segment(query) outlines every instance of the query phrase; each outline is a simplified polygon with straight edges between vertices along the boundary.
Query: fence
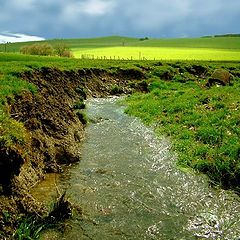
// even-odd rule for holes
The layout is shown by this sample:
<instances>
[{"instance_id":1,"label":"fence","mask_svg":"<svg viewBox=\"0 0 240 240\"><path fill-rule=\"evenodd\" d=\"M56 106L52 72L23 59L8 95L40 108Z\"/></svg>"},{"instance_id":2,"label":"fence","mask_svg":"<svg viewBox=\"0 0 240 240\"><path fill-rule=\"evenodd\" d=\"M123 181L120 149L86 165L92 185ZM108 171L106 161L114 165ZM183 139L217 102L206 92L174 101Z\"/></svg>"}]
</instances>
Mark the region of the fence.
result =
<instances>
[{"instance_id":1,"label":"fence","mask_svg":"<svg viewBox=\"0 0 240 240\"><path fill-rule=\"evenodd\" d=\"M131 58L126 58L118 56L96 56L93 54L83 54L79 57L82 59L95 60L156 60L155 58L153 59L148 59L145 57L141 55L143 54L139 53L139 58L135 58L132 56L129 57Z\"/></svg>"}]
</instances>

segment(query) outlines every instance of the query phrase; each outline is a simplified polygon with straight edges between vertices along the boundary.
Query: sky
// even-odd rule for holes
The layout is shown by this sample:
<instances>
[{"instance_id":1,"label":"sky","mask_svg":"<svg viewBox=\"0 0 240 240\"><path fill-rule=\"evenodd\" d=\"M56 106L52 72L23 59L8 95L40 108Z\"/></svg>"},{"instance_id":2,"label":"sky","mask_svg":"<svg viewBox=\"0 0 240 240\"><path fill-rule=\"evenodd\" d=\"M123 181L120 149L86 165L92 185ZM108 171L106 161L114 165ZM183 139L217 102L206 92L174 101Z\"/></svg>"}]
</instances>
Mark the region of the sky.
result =
<instances>
[{"instance_id":1,"label":"sky","mask_svg":"<svg viewBox=\"0 0 240 240\"><path fill-rule=\"evenodd\" d=\"M165 38L188 37L193 37L229 33L240 33L240 0L0 0L0 41L12 41L12 39L19 41L28 38L39 40L44 38L48 39L57 38L82 38L117 35L135 37Z\"/></svg>"}]
</instances>

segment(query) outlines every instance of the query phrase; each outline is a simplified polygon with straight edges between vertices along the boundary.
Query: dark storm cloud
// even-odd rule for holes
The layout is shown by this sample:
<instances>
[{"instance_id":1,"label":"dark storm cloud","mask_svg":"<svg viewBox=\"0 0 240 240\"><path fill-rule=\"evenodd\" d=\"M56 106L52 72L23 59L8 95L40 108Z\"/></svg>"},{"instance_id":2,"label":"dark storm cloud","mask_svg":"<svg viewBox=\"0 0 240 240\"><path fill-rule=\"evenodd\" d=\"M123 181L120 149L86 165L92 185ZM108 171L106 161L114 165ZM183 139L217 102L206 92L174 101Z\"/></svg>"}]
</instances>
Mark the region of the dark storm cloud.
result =
<instances>
[{"instance_id":1,"label":"dark storm cloud","mask_svg":"<svg viewBox=\"0 0 240 240\"><path fill-rule=\"evenodd\" d=\"M49 38L74 37L89 37L107 35L145 36L156 37L168 37L197 36L222 33L235 33L240 32L238 25L240 18L239 10L240 4L240 0L147 0L60 0L7 0L3 2L1 0L0 29L0 33L5 31L30 34Z\"/></svg>"}]
</instances>

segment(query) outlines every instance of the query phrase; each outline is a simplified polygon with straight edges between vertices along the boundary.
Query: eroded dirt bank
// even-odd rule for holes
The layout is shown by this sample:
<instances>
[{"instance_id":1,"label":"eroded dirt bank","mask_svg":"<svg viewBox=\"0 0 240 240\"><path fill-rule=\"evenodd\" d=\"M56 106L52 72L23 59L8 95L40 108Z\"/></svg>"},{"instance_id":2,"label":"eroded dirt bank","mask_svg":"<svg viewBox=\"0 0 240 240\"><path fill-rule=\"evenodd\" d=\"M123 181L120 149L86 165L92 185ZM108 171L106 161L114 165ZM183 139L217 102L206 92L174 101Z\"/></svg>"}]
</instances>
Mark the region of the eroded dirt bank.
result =
<instances>
[{"instance_id":1,"label":"eroded dirt bank","mask_svg":"<svg viewBox=\"0 0 240 240\"><path fill-rule=\"evenodd\" d=\"M105 70L91 69L72 71L62 71L57 69L47 68L22 73L20 77L34 84L38 90L37 94L32 94L29 92L24 92L21 96L16 96L13 105L10 101L8 107L12 117L16 120L24 123L27 133L27 143L22 146L17 146L13 149L9 149L1 148L0 155L1 176L0 203L0 238L7 239L11 239L17 217L21 214L27 214L29 213L40 214L44 212L43 208L28 194L28 190L43 178L45 173L50 172L57 172L61 171L61 164L75 162L80 160L79 146L84 136L84 127L85 123L77 113L74 105L80 98L95 97L101 97L115 94L130 93L135 90L146 91L147 86L144 80L144 74L140 71L132 69L128 70L117 70L110 72Z\"/></svg>"}]
</instances>

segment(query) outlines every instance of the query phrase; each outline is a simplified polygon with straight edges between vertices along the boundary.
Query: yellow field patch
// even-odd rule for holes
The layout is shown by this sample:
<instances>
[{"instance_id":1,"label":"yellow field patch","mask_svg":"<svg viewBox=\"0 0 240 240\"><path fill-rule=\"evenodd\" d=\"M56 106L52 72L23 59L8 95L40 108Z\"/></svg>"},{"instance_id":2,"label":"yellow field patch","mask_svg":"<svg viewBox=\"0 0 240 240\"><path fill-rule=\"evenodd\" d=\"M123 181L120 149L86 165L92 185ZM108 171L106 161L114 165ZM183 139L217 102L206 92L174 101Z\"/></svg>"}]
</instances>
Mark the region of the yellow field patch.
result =
<instances>
[{"instance_id":1,"label":"yellow field patch","mask_svg":"<svg viewBox=\"0 0 240 240\"><path fill-rule=\"evenodd\" d=\"M158 47L106 47L104 48L80 49L78 48L72 49L73 53L76 58L91 58L97 59L95 58L106 59L104 58L111 59L127 59L140 60L138 59L152 60L156 59L157 60L240 60L240 51L236 50L220 49L194 48L180 48Z\"/></svg>"}]
</instances>

